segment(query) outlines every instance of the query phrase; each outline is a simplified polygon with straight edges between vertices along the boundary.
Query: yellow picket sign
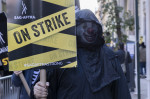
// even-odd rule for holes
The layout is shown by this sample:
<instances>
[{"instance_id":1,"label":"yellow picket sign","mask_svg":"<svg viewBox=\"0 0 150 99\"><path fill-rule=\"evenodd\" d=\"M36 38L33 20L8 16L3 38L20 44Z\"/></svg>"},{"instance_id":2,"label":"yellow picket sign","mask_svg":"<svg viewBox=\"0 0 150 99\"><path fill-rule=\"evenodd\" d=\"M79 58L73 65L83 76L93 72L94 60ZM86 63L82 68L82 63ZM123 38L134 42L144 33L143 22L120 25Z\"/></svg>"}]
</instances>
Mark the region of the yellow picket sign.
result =
<instances>
[{"instance_id":1,"label":"yellow picket sign","mask_svg":"<svg viewBox=\"0 0 150 99\"><path fill-rule=\"evenodd\" d=\"M24 70L37 67L40 66L47 66L51 67L51 63L61 61L69 58L76 57L76 52L69 51L65 50L57 49L59 50L56 50L40 54L32 56L25 58L20 59L11 61L10 62L11 65L9 66L10 70L15 71ZM63 64L59 64L57 65L62 65L63 67ZM76 65L77 64L73 65L75 67Z\"/></svg>"},{"instance_id":2,"label":"yellow picket sign","mask_svg":"<svg viewBox=\"0 0 150 99\"><path fill-rule=\"evenodd\" d=\"M76 32L75 31L75 4L74 0L42 0L44 8L51 7L47 5L51 5L57 7L57 6L61 8L54 11L52 15L50 11L49 12L44 14L45 17L43 17L39 19L35 19L34 21L26 23L26 22L22 23L18 16L14 16L14 21L8 22L8 42L9 62L9 70L11 71L15 71L24 70L37 67L52 67L56 66L62 68L67 68L76 67L77 63L76 56L77 58L76 41L76 37L74 32L73 34L72 31ZM26 2L25 1L21 3L24 4L24 8L26 6ZM15 20L19 19L19 23ZM38 48L36 49L31 49L33 48ZM26 14L25 12L22 14ZM26 53L25 51L27 51L27 55ZM25 16L28 17L28 15Z\"/></svg>"},{"instance_id":3,"label":"yellow picket sign","mask_svg":"<svg viewBox=\"0 0 150 99\"><path fill-rule=\"evenodd\" d=\"M45 38L49 36L57 33L61 31L71 27L75 25L75 21L71 19L75 19L75 15L72 15L72 11L76 10L73 8L75 7L71 7L69 8L68 8L64 10L48 16L33 22L28 24L12 30L10 31L8 31L8 36L9 34L8 39L9 47L8 51L10 52L14 50L24 46L30 44L34 42ZM56 21L58 17L62 19L62 23L61 24L59 23L55 23L58 21ZM43 31L41 28L41 24L44 29Z\"/></svg>"},{"instance_id":4,"label":"yellow picket sign","mask_svg":"<svg viewBox=\"0 0 150 99\"><path fill-rule=\"evenodd\" d=\"M32 44L35 44L45 46L56 48L67 50L76 52L76 36L64 34L62 33L57 33L44 39L38 41Z\"/></svg>"}]
</instances>

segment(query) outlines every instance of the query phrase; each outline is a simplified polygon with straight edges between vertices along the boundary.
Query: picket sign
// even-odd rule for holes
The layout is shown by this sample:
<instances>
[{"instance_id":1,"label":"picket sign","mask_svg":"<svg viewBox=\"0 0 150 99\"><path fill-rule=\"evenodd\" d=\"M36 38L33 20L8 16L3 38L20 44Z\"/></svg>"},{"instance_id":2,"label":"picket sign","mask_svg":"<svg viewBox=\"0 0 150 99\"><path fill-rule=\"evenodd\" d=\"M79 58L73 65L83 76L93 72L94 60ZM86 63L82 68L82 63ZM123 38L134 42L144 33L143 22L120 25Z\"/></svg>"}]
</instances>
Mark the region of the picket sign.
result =
<instances>
[{"instance_id":1,"label":"picket sign","mask_svg":"<svg viewBox=\"0 0 150 99\"><path fill-rule=\"evenodd\" d=\"M75 25L76 27L75 16L75 1L77 0L35 0L22 0L15 2L15 0L12 4L12 1L10 0L6 0L7 4L13 6L11 7L7 6L8 13L7 17L8 21L8 42L9 64L9 71L21 71L29 69L36 68L40 69L40 80L46 87L46 69L53 68L69 68L76 67L77 65L77 57L76 40ZM30 96L30 89L22 73L19 76L29 96Z\"/></svg>"}]
</instances>

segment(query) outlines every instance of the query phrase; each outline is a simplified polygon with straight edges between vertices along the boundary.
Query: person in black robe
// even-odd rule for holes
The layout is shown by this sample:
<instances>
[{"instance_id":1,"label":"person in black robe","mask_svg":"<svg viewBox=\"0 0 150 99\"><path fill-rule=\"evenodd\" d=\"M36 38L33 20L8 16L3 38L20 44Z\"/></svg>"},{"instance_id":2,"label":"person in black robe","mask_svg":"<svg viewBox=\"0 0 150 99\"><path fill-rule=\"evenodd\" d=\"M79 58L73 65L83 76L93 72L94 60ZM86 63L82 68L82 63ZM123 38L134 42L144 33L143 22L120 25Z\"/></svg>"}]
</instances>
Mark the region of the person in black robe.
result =
<instances>
[{"instance_id":1,"label":"person in black robe","mask_svg":"<svg viewBox=\"0 0 150 99\"><path fill-rule=\"evenodd\" d=\"M31 92L31 97L32 99L36 98L38 99L42 98L53 99L131 99L130 95L124 75L120 65L118 62L118 59L112 50L111 50L104 44L104 40L102 36L102 27L98 20L95 16L91 11L86 9L87 10L82 10L76 13L76 17L77 27L76 29L77 33L77 59L78 63L77 68L65 69L55 69L47 70L47 82L48 80L50 86L45 86L39 81L36 83Z\"/></svg>"},{"instance_id":2,"label":"person in black robe","mask_svg":"<svg viewBox=\"0 0 150 99\"><path fill-rule=\"evenodd\" d=\"M130 65L129 65L132 61L130 54L126 49L125 51L124 44L125 43L119 43L119 47L118 51L114 52L117 54L115 55L118 55L119 60L120 64L125 64L125 67L122 67L124 73L127 81L129 84L130 80L130 68L129 70L130 66L129 68Z\"/></svg>"}]
</instances>

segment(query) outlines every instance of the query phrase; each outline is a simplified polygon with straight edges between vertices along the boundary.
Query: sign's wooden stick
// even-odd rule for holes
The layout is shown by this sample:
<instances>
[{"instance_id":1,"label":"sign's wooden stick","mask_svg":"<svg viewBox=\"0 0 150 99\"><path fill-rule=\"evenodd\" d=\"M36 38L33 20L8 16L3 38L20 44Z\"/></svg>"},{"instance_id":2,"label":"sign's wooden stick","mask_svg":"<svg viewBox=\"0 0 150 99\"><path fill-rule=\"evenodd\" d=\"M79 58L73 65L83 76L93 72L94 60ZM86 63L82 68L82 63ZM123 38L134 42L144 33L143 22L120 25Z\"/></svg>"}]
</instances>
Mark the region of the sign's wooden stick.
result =
<instances>
[{"instance_id":1,"label":"sign's wooden stick","mask_svg":"<svg viewBox=\"0 0 150 99\"><path fill-rule=\"evenodd\" d=\"M26 90L28 95L30 96L30 89L24 77L23 73L20 73L19 76Z\"/></svg>"},{"instance_id":2,"label":"sign's wooden stick","mask_svg":"<svg viewBox=\"0 0 150 99\"><path fill-rule=\"evenodd\" d=\"M45 69L41 69L40 72L40 81L44 84L45 84L46 87L46 70ZM47 98L43 98L41 99L45 99Z\"/></svg>"}]
</instances>

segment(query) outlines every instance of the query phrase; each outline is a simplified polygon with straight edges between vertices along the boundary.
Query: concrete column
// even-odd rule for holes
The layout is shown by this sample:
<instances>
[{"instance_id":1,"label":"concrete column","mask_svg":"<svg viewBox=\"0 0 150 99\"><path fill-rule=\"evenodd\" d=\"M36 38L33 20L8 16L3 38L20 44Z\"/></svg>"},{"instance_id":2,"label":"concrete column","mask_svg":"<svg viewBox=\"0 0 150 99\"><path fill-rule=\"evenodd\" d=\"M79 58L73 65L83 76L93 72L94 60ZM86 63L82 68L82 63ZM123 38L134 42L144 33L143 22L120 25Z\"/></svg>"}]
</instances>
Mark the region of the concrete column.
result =
<instances>
[{"instance_id":1,"label":"concrete column","mask_svg":"<svg viewBox=\"0 0 150 99\"><path fill-rule=\"evenodd\" d=\"M118 3L118 5L122 7L125 8L125 0L119 0ZM122 17L125 10L126 9L122 9L124 10L120 13L121 18Z\"/></svg>"},{"instance_id":2,"label":"concrete column","mask_svg":"<svg viewBox=\"0 0 150 99\"><path fill-rule=\"evenodd\" d=\"M143 4L144 0L139 0L139 24L140 28L139 32L139 36L144 36L144 31L145 33L144 28L145 30L144 24L145 20L144 22L144 10L143 12L144 8Z\"/></svg>"},{"instance_id":3,"label":"concrete column","mask_svg":"<svg viewBox=\"0 0 150 99\"><path fill-rule=\"evenodd\" d=\"M127 11L129 11L130 10L132 15L135 16L135 2L134 4L135 0L127 0ZM135 41L135 30L131 31L129 31L127 32L128 36L128 40Z\"/></svg>"},{"instance_id":4,"label":"concrete column","mask_svg":"<svg viewBox=\"0 0 150 99\"><path fill-rule=\"evenodd\" d=\"M146 46L147 44L146 48L147 52L146 53L147 57L146 55L147 61L146 59L147 64L146 62L147 72L147 87L148 89L147 96L148 94L147 99L150 99L150 27L149 29L150 25L150 8L149 4L150 6L150 1L148 0L146 0L146 29L147 27L146 32L146 38L147 36L146 41Z\"/></svg>"},{"instance_id":5,"label":"concrete column","mask_svg":"<svg viewBox=\"0 0 150 99\"><path fill-rule=\"evenodd\" d=\"M127 11L130 10L133 16L134 14L135 16L135 1L133 0L127 0Z\"/></svg>"},{"instance_id":6,"label":"concrete column","mask_svg":"<svg viewBox=\"0 0 150 99\"><path fill-rule=\"evenodd\" d=\"M2 11L2 0L0 0L0 14Z\"/></svg>"},{"instance_id":7,"label":"concrete column","mask_svg":"<svg viewBox=\"0 0 150 99\"><path fill-rule=\"evenodd\" d=\"M124 8L125 6L125 0L118 0L118 5Z\"/></svg>"}]
</instances>

